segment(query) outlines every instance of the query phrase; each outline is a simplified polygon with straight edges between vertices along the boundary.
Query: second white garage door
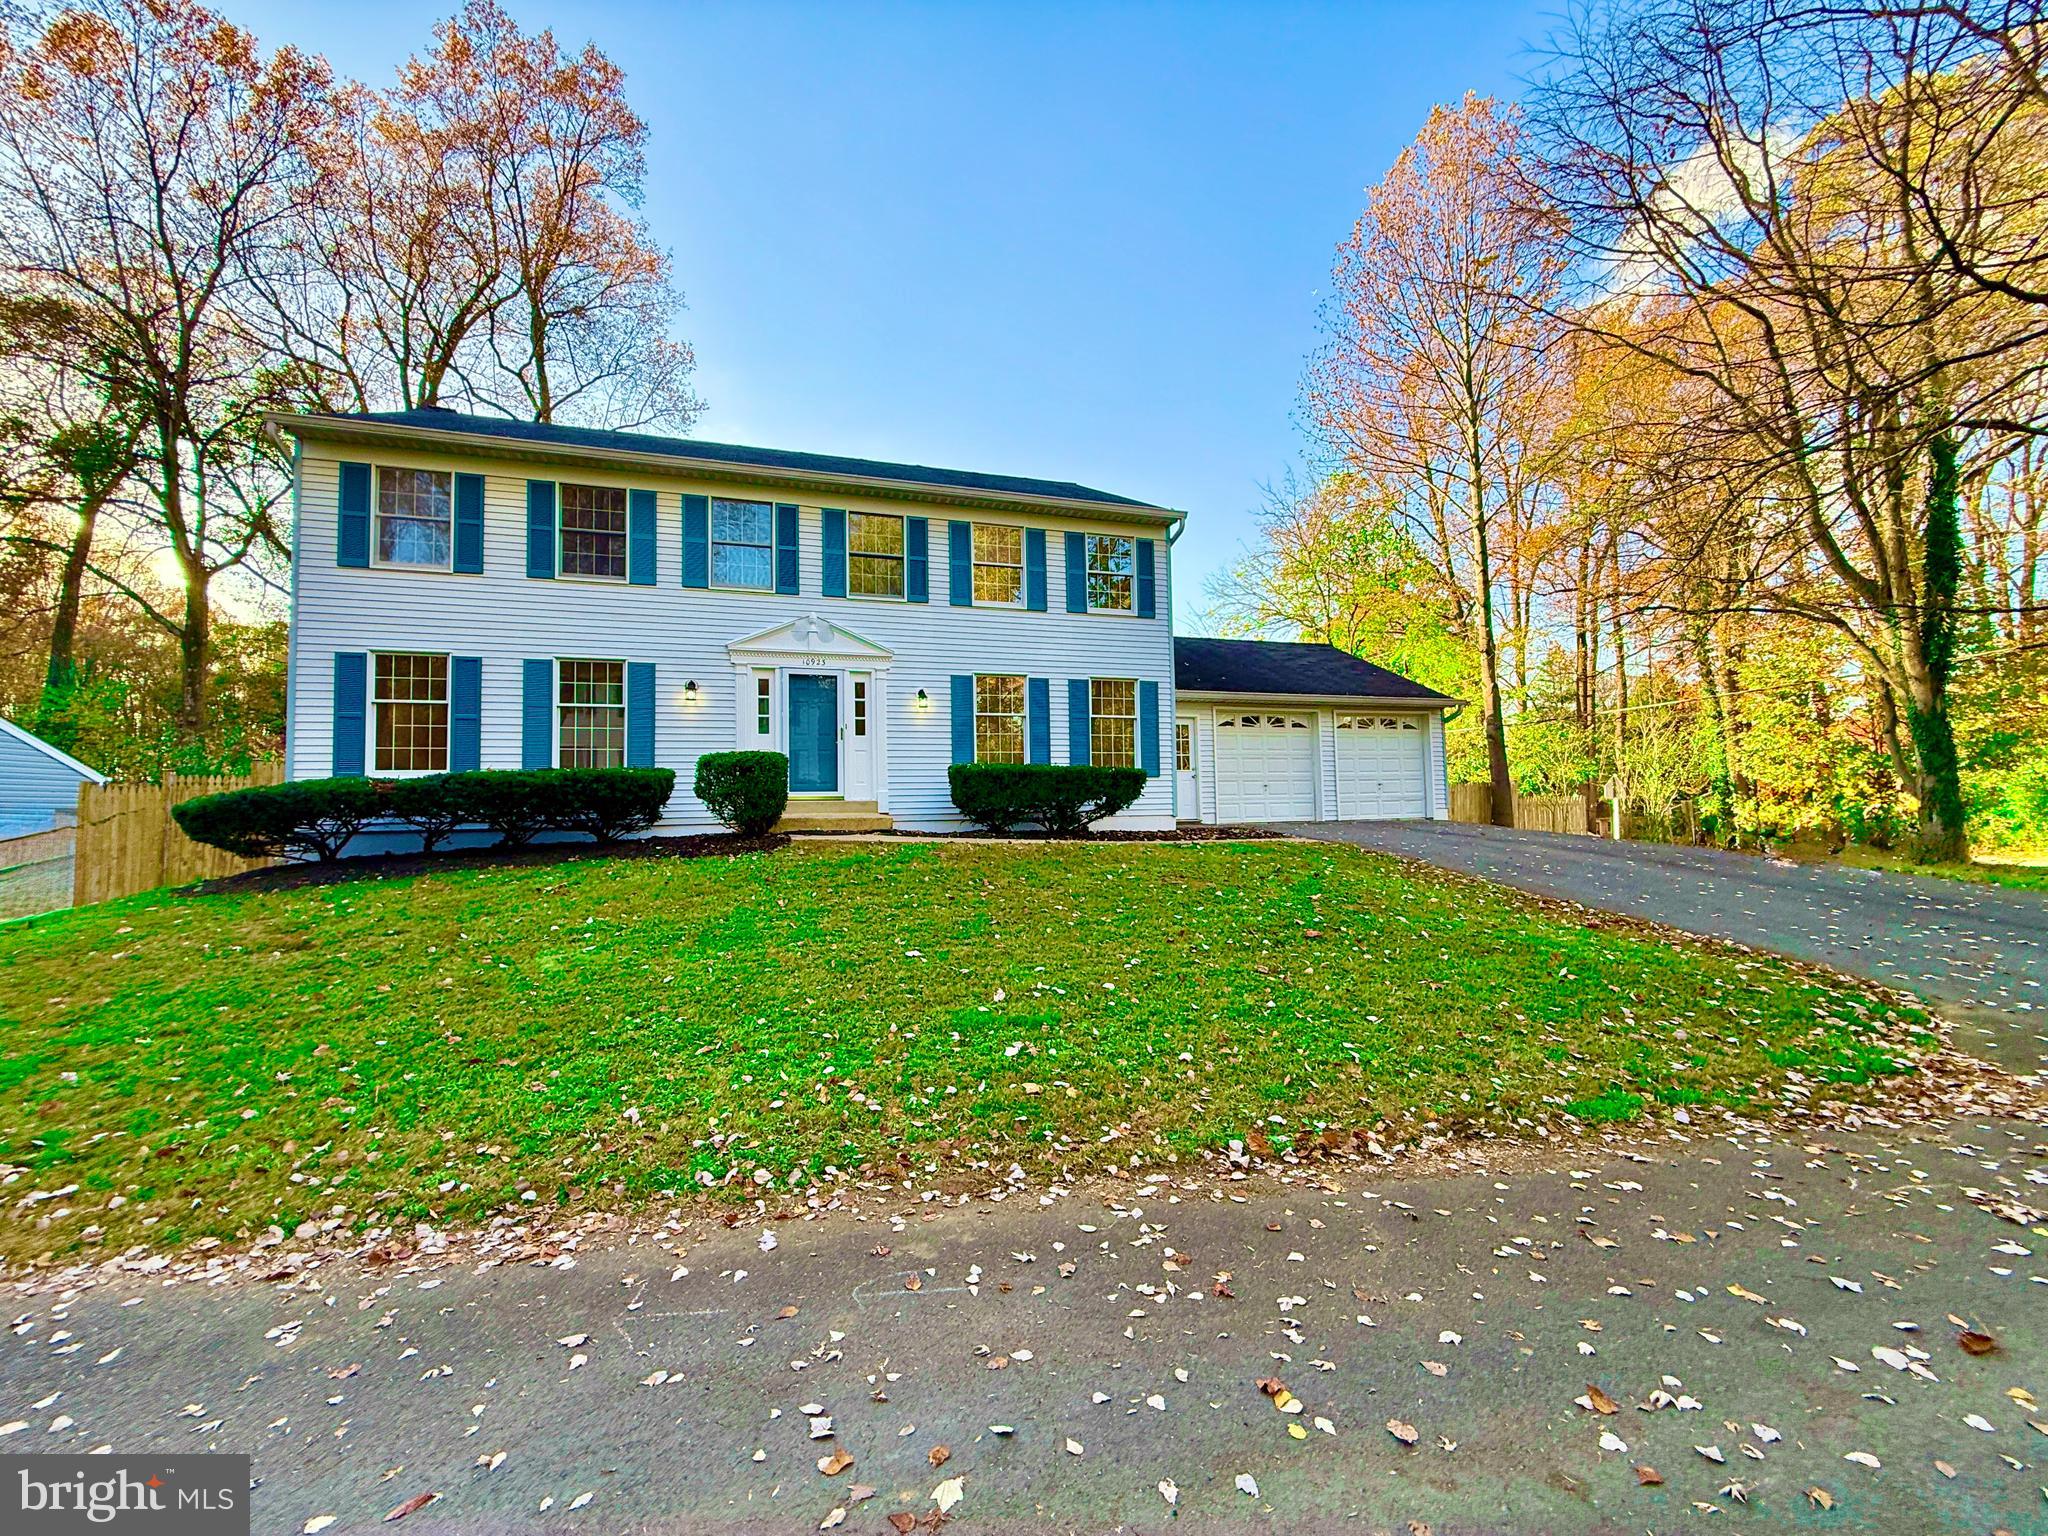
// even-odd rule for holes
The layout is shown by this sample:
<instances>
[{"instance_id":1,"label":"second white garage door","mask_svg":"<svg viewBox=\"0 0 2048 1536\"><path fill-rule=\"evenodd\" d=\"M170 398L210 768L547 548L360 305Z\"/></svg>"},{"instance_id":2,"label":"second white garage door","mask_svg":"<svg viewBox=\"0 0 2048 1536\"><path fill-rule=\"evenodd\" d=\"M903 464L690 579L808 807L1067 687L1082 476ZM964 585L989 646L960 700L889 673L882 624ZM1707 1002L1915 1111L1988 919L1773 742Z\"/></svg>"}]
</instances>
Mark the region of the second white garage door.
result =
<instances>
[{"instance_id":1,"label":"second white garage door","mask_svg":"<svg viewBox=\"0 0 2048 1536\"><path fill-rule=\"evenodd\" d=\"M1424 717L1412 716L1339 714L1336 723L1337 798L1340 819L1420 818L1427 814L1425 787L1427 730Z\"/></svg>"},{"instance_id":2,"label":"second white garage door","mask_svg":"<svg viewBox=\"0 0 2048 1536\"><path fill-rule=\"evenodd\" d=\"M1217 816L1223 823L1316 819L1315 740L1312 717L1304 714L1260 713L1218 714L1214 739Z\"/></svg>"}]
</instances>

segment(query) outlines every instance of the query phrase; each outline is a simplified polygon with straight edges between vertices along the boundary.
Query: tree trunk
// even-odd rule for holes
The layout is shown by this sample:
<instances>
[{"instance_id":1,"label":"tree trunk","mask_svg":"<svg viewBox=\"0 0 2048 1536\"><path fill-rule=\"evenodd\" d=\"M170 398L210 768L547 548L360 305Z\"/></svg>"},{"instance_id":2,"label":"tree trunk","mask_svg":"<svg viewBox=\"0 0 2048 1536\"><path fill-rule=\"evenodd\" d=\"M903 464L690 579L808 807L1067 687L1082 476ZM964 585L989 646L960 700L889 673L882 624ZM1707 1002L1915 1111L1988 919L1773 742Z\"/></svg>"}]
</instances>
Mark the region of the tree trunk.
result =
<instances>
[{"instance_id":1,"label":"tree trunk","mask_svg":"<svg viewBox=\"0 0 2048 1536\"><path fill-rule=\"evenodd\" d=\"M209 595L209 574L199 561L183 561L185 584L184 620L179 633L179 701L176 718L182 739L194 743L204 741L206 721L206 688L210 666L211 617Z\"/></svg>"},{"instance_id":2,"label":"tree trunk","mask_svg":"<svg viewBox=\"0 0 2048 1536\"><path fill-rule=\"evenodd\" d=\"M105 492L86 497L78 509L78 523L62 570L52 626L44 687L46 702L68 689L76 682L76 641L83 585L89 563L97 518L107 496Z\"/></svg>"},{"instance_id":3,"label":"tree trunk","mask_svg":"<svg viewBox=\"0 0 2048 1536\"><path fill-rule=\"evenodd\" d=\"M1723 846L1733 846L1737 842L1730 701L1725 695L1721 668L1714 649L1710 622L1704 622L1695 633L1696 660L1706 695L1714 734L1708 766L1710 793L1717 837Z\"/></svg>"},{"instance_id":4,"label":"tree trunk","mask_svg":"<svg viewBox=\"0 0 2048 1536\"><path fill-rule=\"evenodd\" d=\"M1969 856L1958 757L1948 706L1948 687L1957 642L1955 606L1961 575L1962 549L1956 445L1945 432L1930 444L1930 471L1925 524L1921 613L1907 661L1906 717L1918 765L1919 829L1916 841L1918 857L1931 861L1967 861Z\"/></svg>"},{"instance_id":5,"label":"tree trunk","mask_svg":"<svg viewBox=\"0 0 2048 1536\"><path fill-rule=\"evenodd\" d=\"M1514 827L1514 788L1509 766L1501 698L1498 651L1495 630L1490 550L1484 513L1474 513L1473 526L1481 648L1482 724L1488 751L1492 825Z\"/></svg>"}]
</instances>

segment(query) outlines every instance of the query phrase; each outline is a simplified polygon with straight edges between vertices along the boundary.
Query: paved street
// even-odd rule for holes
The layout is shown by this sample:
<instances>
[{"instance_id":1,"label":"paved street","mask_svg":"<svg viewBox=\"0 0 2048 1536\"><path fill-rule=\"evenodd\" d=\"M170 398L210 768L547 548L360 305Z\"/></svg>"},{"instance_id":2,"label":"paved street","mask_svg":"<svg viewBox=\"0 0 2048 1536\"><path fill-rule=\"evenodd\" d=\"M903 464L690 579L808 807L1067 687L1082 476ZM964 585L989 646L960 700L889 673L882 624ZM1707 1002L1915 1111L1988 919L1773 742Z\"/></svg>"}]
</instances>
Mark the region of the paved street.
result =
<instances>
[{"instance_id":1,"label":"paved street","mask_svg":"<svg viewBox=\"0 0 2048 1536\"><path fill-rule=\"evenodd\" d=\"M2048 1521L2048 1261L2040 1235L1973 1202L2043 1202L2040 1127L1974 1123L1827 1142L1712 1136L1511 1162L1422 1181L1335 1163L1303 1183L1134 1181L943 1207L920 1203L728 1229L703 1223L614 1235L477 1270L477 1254L351 1258L210 1285L192 1266L12 1301L13 1335L0 1343L0 1447L251 1451L257 1532L370 1531L407 1499L438 1494L396 1528L407 1532L892 1531L957 1495L948 1525L963 1532L1241 1529L1477 1532L2040 1531ZM1964 1323L1993 1341L1981 1357L1958 1346Z\"/></svg>"},{"instance_id":2,"label":"paved street","mask_svg":"<svg viewBox=\"0 0 2048 1536\"><path fill-rule=\"evenodd\" d=\"M1955 1044L2024 1074L2048 1069L2048 895L1999 887L1684 847L1516 831L1457 823L1408 821L1299 824L1291 832L1407 856L1516 887L1823 964L1915 992L1958 1022Z\"/></svg>"}]
</instances>

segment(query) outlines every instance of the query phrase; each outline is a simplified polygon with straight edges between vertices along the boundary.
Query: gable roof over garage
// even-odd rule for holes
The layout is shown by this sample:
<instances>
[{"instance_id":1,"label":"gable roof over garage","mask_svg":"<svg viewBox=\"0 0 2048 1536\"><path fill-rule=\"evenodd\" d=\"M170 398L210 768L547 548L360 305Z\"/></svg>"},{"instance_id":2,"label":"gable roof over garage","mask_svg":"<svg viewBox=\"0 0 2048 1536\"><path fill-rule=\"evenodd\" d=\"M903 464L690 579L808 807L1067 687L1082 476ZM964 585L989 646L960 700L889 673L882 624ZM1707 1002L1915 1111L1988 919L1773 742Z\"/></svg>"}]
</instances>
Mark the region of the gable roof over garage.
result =
<instances>
[{"instance_id":1,"label":"gable roof over garage","mask_svg":"<svg viewBox=\"0 0 2048 1536\"><path fill-rule=\"evenodd\" d=\"M1449 706L1462 702L1328 644L1175 637L1175 684L1178 692L1257 696L1284 696L1411 702L1427 705Z\"/></svg>"}]
</instances>

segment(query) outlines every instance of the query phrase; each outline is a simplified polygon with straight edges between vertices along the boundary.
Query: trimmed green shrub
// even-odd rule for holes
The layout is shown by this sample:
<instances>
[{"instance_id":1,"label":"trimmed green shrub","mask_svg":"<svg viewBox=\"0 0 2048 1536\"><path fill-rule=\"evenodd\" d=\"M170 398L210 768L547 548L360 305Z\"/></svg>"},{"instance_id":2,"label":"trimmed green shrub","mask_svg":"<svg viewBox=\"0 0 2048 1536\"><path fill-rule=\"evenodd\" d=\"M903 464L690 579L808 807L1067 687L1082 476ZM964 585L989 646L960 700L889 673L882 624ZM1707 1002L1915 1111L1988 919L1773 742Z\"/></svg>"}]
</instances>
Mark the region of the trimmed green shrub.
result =
<instances>
[{"instance_id":1,"label":"trimmed green shrub","mask_svg":"<svg viewBox=\"0 0 2048 1536\"><path fill-rule=\"evenodd\" d=\"M698 759L694 784L695 794L721 823L746 836L763 836L782 817L788 801L788 759L783 753L768 751L735 751L706 754Z\"/></svg>"},{"instance_id":2,"label":"trimmed green shrub","mask_svg":"<svg viewBox=\"0 0 2048 1536\"><path fill-rule=\"evenodd\" d=\"M245 857L294 857L333 861L366 824L388 814L386 793L397 781L376 782L363 777L342 777L245 788L187 800L172 807L172 815L188 838Z\"/></svg>"},{"instance_id":3,"label":"trimmed green shrub","mask_svg":"<svg viewBox=\"0 0 2048 1536\"><path fill-rule=\"evenodd\" d=\"M1075 765L956 763L948 771L953 803L970 822L992 831L1007 831L1022 825L1038 825L1054 835L1073 835L1084 831L1094 822L1122 811L1137 799L1147 784L1142 769Z\"/></svg>"},{"instance_id":4,"label":"trimmed green shrub","mask_svg":"<svg viewBox=\"0 0 2048 1536\"><path fill-rule=\"evenodd\" d=\"M654 826L674 789L674 771L655 768L488 770L399 779L333 778L254 787L191 800L174 807L172 814L188 837L247 857L285 856L334 861L354 837L372 823L400 824L420 836L422 852L432 852L458 829L475 826L496 833L502 847L521 847L543 831L580 832L608 842Z\"/></svg>"}]
</instances>

